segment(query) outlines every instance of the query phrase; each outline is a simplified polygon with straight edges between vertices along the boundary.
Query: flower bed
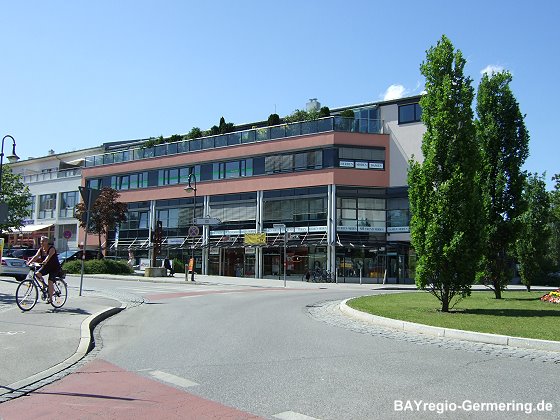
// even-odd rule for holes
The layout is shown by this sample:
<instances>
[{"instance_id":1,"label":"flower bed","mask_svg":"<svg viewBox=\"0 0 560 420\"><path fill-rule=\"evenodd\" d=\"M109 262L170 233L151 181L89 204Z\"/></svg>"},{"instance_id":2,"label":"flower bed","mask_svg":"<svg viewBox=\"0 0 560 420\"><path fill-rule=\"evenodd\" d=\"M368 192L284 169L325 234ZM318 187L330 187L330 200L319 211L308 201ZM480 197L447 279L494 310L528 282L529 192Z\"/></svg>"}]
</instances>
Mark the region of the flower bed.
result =
<instances>
[{"instance_id":1,"label":"flower bed","mask_svg":"<svg viewBox=\"0 0 560 420\"><path fill-rule=\"evenodd\" d=\"M543 301L553 303L560 304L560 289L555 290L557 291L553 291L543 296L542 296L540 300Z\"/></svg>"}]
</instances>

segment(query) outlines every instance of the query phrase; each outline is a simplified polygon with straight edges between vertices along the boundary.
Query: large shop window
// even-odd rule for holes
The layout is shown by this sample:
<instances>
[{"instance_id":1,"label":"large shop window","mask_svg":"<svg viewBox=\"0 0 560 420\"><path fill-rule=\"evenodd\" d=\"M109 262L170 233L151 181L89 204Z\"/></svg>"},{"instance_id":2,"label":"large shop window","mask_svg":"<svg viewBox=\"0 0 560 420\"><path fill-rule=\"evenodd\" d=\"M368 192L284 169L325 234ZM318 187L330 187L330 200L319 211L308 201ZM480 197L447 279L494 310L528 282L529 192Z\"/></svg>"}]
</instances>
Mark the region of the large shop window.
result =
<instances>
[{"instance_id":1,"label":"large shop window","mask_svg":"<svg viewBox=\"0 0 560 420\"><path fill-rule=\"evenodd\" d=\"M321 149L316 151L313 151L291 154L267 156L265 159L265 173L268 174L297 171L315 169L319 169L323 167L322 153Z\"/></svg>"}]
</instances>

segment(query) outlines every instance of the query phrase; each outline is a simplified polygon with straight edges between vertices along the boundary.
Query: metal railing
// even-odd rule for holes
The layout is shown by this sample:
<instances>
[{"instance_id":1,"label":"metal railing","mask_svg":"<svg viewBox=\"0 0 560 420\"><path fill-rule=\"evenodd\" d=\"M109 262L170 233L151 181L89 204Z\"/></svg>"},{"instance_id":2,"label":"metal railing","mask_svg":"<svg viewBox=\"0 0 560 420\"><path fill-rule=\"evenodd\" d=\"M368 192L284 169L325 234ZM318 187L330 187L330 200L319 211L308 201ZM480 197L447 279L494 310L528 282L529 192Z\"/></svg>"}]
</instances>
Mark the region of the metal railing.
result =
<instances>
[{"instance_id":1,"label":"metal railing","mask_svg":"<svg viewBox=\"0 0 560 420\"><path fill-rule=\"evenodd\" d=\"M257 128L220 135L210 136L193 139L187 139L180 141L160 144L150 147L142 147L123 150L85 157L85 166L90 167L138 160L223 147L274 140L284 138L332 131L376 134L380 134L384 131L382 121L377 119L357 119L334 116L314 120L283 124L274 126Z\"/></svg>"},{"instance_id":2,"label":"metal railing","mask_svg":"<svg viewBox=\"0 0 560 420\"><path fill-rule=\"evenodd\" d=\"M74 177L81 177L81 168L74 168L76 169L63 170L47 172L25 175L23 177L23 183L26 184L37 182L47 181L56 179Z\"/></svg>"}]
</instances>

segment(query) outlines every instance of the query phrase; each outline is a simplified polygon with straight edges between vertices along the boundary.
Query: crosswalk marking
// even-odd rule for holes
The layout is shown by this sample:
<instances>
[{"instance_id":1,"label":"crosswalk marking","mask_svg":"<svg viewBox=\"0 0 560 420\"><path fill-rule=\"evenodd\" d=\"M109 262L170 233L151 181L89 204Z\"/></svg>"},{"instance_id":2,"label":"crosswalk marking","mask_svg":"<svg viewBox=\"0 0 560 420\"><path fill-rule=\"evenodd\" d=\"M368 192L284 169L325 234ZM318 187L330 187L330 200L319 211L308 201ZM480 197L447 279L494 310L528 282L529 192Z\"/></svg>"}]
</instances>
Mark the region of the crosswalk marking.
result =
<instances>
[{"instance_id":1,"label":"crosswalk marking","mask_svg":"<svg viewBox=\"0 0 560 420\"><path fill-rule=\"evenodd\" d=\"M153 377L160 380L180 387L185 388L196 386L200 385L199 384L184 378L158 370L150 372Z\"/></svg>"}]
</instances>

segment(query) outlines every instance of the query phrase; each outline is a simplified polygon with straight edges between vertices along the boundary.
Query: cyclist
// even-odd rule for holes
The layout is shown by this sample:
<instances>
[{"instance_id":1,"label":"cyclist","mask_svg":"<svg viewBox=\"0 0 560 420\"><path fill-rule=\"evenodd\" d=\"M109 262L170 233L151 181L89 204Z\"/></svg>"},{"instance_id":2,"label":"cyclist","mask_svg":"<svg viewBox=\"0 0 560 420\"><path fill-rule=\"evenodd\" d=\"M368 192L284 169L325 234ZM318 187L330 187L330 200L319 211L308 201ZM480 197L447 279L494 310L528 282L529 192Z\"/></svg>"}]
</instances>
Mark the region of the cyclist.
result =
<instances>
[{"instance_id":1,"label":"cyclist","mask_svg":"<svg viewBox=\"0 0 560 420\"><path fill-rule=\"evenodd\" d=\"M51 301L54 288L52 279L60 273L61 267L55 247L49 243L48 237L42 235L41 240L41 246L33 258L31 258L28 264L30 264L36 261L40 262L43 266L35 273L44 286L45 282L42 276L48 275L48 297L47 304Z\"/></svg>"}]
</instances>

